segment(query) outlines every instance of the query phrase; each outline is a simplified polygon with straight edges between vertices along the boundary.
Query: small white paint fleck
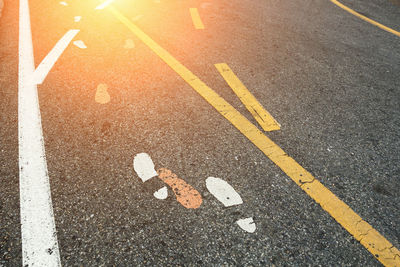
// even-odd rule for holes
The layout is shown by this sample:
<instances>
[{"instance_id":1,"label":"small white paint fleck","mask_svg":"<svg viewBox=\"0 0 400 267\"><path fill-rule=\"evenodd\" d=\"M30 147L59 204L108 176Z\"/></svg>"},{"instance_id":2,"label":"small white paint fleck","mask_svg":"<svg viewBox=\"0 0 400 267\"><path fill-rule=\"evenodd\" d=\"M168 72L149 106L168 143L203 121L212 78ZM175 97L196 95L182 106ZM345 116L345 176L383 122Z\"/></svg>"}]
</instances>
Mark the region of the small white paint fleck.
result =
<instances>
[{"instance_id":1,"label":"small white paint fleck","mask_svg":"<svg viewBox=\"0 0 400 267\"><path fill-rule=\"evenodd\" d=\"M208 177L206 180L206 186L210 193L216 198L226 207L237 205L239 205L243 203L242 199L238 193L234 190L234 188L225 181L219 178L212 177Z\"/></svg>"},{"instance_id":2,"label":"small white paint fleck","mask_svg":"<svg viewBox=\"0 0 400 267\"><path fill-rule=\"evenodd\" d=\"M246 231L250 233L254 233L256 229L256 226L252 217L249 217L251 218L240 219L236 222L240 227L241 228Z\"/></svg>"},{"instance_id":3,"label":"small white paint fleck","mask_svg":"<svg viewBox=\"0 0 400 267\"><path fill-rule=\"evenodd\" d=\"M212 3L206 2L205 2L201 4L201 8L204 9L212 5L210 4Z\"/></svg>"},{"instance_id":4,"label":"small white paint fleck","mask_svg":"<svg viewBox=\"0 0 400 267\"><path fill-rule=\"evenodd\" d=\"M133 40L132 39L128 39L125 41L124 48L127 49L133 49L135 46L135 44Z\"/></svg>"},{"instance_id":5,"label":"small white paint fleck","mask_svg":"<svg viewBox=\"0 0 400 267\"><path fill-rule=\"evenodd\" d=\"M95 10L101 10L105 8L113 2L115 0L107 0L101 4L97 6L96 6Z\"/></svg>"},{"instance_id":6,"label":"small white paint fleck","mask_svg":"<svg viewBox=\"0 0 400 267\"><path fill-rule=\"evenodd\" d=\"M73 44L78 47L82 49L86 49L87 47L83 41L81 40L76 40L78 41L74 41Z\"/></svg>"},{"instance_id":7,"label":"small white paint fleck","mask_svg":"<svg viewBox=\"0 0 400 267\"><path fill-rule=\"evenodd\" d=\"M62 1L58 3L62 4L60 5L68 6L68 3L64 2L66 1Z\"/></svg>"},{"instance_id":8,"label":"small white paint fleck","mask_svg":"<svg viewBox=\"0 0 400 267\"><path fill-rule=\"evenodd\" d=\"M239 157L235 156L235 160L238 160L238 158Z\"/></svg>"},{"instance_id":9,"label":"small white paint fleck","mask_svg":"<svg viewBox=\"0 0 400 267\"><path fill-rule=\"evenodd\" d=\"M164 186L153 194L155 198L162 200L166 199L168 196L168 190L166 186Z\"/></svg>"},{"instance_id":10,"label":"small white paint fleck","mask_svg":"<svg viewBox=\"0 0 400 267\"><path fill-rule=\"evenodd\" d=\"M132 21L136 22L140 20L140 19L144 16L140 14L141 15L138 15L132 18Z\"/></svg>"},{"instance_id":11,"label":"small white paint fleck","mask_svg":"<svg viewBox=\"0 0 400 267\"><path fill-rule=\"evenodd\" d=\"M80 21L82 17L80 16L75 16L74 19L75 22L79 22Z\"/></svg>"},{"instance_id":12,"label":"small white paint fleck","mask_svg":"<svg viewBox=\"0 0 400 267\"><path fill-rule=\"evenodd\" d=\"M134 159L133 166L134 164L134 169L136 173L143 182L144 182L158 175L156 171L155 172L155 167L153 162L149 155L146 153L140 153L135 156Z\"/></svg>"},{"instance_id":13,"label":"small white paint fleck","mask_svg":"<svg viewBox=\"0 0 400 267\"><path fill-rule=\"evenodd\" d=\"M109 87L105 84L99 84L97 87L96 93L95 96L95 100L96 102L101 104L105 104L109 102L111 98L107 90L108 88Z\"/></svg>"}]
</instances>

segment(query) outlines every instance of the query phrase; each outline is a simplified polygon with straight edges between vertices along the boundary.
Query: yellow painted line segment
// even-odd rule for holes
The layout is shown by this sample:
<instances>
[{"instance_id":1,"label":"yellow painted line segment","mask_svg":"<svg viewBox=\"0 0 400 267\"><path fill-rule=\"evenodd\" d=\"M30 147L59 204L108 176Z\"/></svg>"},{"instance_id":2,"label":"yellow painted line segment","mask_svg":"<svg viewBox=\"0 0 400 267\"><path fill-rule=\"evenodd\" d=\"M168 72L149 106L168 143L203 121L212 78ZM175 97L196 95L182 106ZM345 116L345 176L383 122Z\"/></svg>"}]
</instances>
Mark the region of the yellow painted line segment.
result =
<instances>
[{"instance_id":1,"label":"yellow painted line segment","mask_svg":"<svg viewBox=\"0 0 400 267\"><path fill-rule=\"evenodd\" d=\"M197 8L190 8L189 10L191 15L194 26L197 29L203 29L205 28L200 17L199 13Z\"/></svg>"},{"instance_id":2,"label":"yellow painted line segment","mask_svg":"<svg viewBox=\"0 0 400 267\"><path fill-rule=\"evenodd\" d=\"M272 116L257 100L244 85L240 80L233 72L230 68L226 63L215 64L215 66L220 73L231 88L248 110L261 126L264 131L272 131L280 129L280 125Z\"/></svg>"},{"instance_id":3,"label":"yellow painted line segment","mask_svg":"<svg viewBox=\"0 0 400 267\"><path fill-rule=\"evenodd\" d=\"M139 28L117 10L111 6L110 11L154 52L176 72L198 93L245 136L285 173L325 210L366 248L382 263L387 266L400 266L400 251L396 248L383 236L373 228L348 206L317 180L307 171L292 158L287 155L284 151L226 101L177 60L167 51L160 46Z\"/></svg>"},{"instance_id":4,"label":"yellow painted line segment","mask_svg":"<svg viewBox=\"0 0 400 267\"><path fill-rule=\"evenodd\" d=\"M369 23L378 27L399 37L400 37L400 32L397 31L379 23L357 12L344 5L336 0L330 0L331 2L348 12L360 18L365 21L369 22Z\"/></svg>"}]
</instances>

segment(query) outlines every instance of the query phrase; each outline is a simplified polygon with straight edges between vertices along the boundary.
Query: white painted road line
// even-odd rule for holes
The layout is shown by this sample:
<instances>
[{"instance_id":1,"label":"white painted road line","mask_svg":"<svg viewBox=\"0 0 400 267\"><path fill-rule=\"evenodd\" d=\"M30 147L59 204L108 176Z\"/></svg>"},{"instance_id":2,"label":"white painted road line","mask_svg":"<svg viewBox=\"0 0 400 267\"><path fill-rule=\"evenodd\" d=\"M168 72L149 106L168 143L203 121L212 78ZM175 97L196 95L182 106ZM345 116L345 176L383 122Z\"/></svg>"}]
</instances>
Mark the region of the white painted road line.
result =
<instances>
[{"instance_id":1,"label":"white painted road line","mask_svg":"<svg viewBox=\"0 0 400 267\"><path fill-rule=\"evenodd\" d=\"M34 60L28 0L20 0L19 45L19 67L18 100L19 167L20 171L20 204L21 216L22 250L23 266L61 266L59 250L53 213L49 180L45 156L44 143L42 132L41 119L36 85L32 80L32 76L34 72Z\"/></svg>"},{"instance_id":2,"label":"white painted road line","mask_svg":"<svg viewBox=\"0 0 400 267\"><path fill-rule=\"evenodd\" d=\"M42 83L51 69L54 65L55 63L72 40L80 30L75 29L73 30L69 30L56 44L47 56L42 61L34 72L34 77L33 79L35 84L42 84Z\"/></svg>"}]
</instances>

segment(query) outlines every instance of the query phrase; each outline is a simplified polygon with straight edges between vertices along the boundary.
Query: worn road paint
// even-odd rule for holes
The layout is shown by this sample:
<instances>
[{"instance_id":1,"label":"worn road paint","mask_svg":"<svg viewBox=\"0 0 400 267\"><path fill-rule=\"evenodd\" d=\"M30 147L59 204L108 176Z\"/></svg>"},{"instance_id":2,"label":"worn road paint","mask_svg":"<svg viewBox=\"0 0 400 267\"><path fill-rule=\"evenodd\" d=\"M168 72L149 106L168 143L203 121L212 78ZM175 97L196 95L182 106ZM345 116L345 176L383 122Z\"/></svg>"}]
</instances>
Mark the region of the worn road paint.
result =
<instances>
[{"instance_id":1,"label":"worn road paint","mask_svg":"<svg viewBox=\"0 0 400 267\"><path fill-rule=\"evenodd\" d=\"M132 21L136 22L140 20L143 16L144 15L140 14L132 18Z\"/></svg>"},{"instance_id":2,"label":"worn road paint","mask_svg":"<svg viewBox=\"0 0 400 267\"><path fill-rule=\"evenodd\" d=\"M199 13L197 8L191 8L189 9L192 19L195 29L203 29L205 28L200 17Z\"/></svg>"},{"instance_id":3,"label":"worn road paint","mask_svg":"<svg viewBox=\"0 0 400 267\"><path fill-rule=\"evenodd\" d=\"M95 100L96 102L101 104L105 104L109 102L110 102L110 96L107 90L108 88L106 84L99 84L97 88L95 96Z\"/></svg>"},{"instance_id":4,"label":"worn road paint","mask_svg":"<svg viewBox=\"0 0 400 267\"><path fill-rule=\"evenodd\" d=\"M146 153L138 153L134 158L133 165L136 173L142 181L143 182L145 182L158 175L155 169L155 166L150 156Z\"/></svg>"},{"instance_id":5,"label":"worn road paint","mask_svg":"<svg viewBox=\"0 0 400 267\"><path fill-rule=\"evenodd\" d=\"M363 20L368 22L373 25L378 27L399 37L400 37L400 32L397 31L379 23L357 12L344 5L336 0L330 0L331 2L348 12L358 17Z\"/></svg>"},{"instance_id":6,"label":"worn road paint","mask_svg":"<svg viewBox=\"0 0 400 267\"><path fill-rule=\"evenodd\" d=\"M101 10L105 8L111 4L114 0L107 0L101 4L97 6L96 6L95 10Z\"/></svg>"},{"instance_id":7,"label":"worn road paint","mask_svg":"<svg viewBox=\"0 0 400 267\"><path fill-rule=\"evenodd\" d=\"M87 47L83 41L81 40L77 40L72 43L79 48L84 49L88 48Z\"/></svg>"},{"instance_id":8,"label":"worn road paint","mask_svg":"<svg viewBox=\"0 0 400 267\"><path fill-rule=\"evenodd\" d=\"M132 39L128 39L125 41L124 48L127 49L133 49L135 46L135 44L133 40Z\"/></svg>"},{"instance_id":9,"label":"worn road paint","mask_svg":"<svg viewBox=\"0 0 400 267\"><path fill-rule=\"evenodd\" d=\"M206 186L210 193L226 207L234 206L235 205L239 205L243 203L242 199L239 194L235 191L233 187L225 181L219 178L211 177L206 178ZM236 222L239 226L241 228L246 231L250 233L254 233L256 229L256 225L253 220L253 218L248 218L244 219L241 219Z\"/></svg>"},{"instance_id":10,"label":"worn road paint","mask_svg":"<svg viewBox=\"0 0 400 267\"><path fill-rule=\"evenodd\" d=\"M110 10L120 22L127 26L133 33L166 63L223 116L257 147L313 199L366 248L376 258L385 265L390 266L400 266L400 251L395 247L383 236L364 220L347 205L338 198L292 158L290 157L277 145L225 100L203 82L169 53L159 45L115 8L111 6Z\"/></svg>"},{"instance_id":11,"label":"worn road paint","mask_svg":"<svg viewBox=\"0 0 400 267\"><path fill-rule=\"evenodd\" d=\"M22 256L23 266L61 266L59 249L58 244L52 204L50 187L46 161L39 104L36 84L32 80L32 76L34 72L34 60L28 0L20 0L19 35L19 66L18 89L18 126L19 148L19 171L20 193L20 209L22 241Z\"/></svg>"},{"instance_id":12,"label":"worn road paint","mask_svg":"<svg viewBox=\"0 0 400 267\"><path fill-rule=\"evenodd\" d=\"M165 200L168 196L168 190L166 186L164 186L153 194L155 198L162 200Z\"/></svg>"},{"instance_id":13,"label":"worn road paint","mask_svg":"<svg viewBox=\"0 0 400 267\"><path fill-rule=\"evenodd\" d=\"M0 0L0 19L2 15L2 10L4 6L4 1L2 0Z\"/></svg>"},{"instance_id":14,"label":"worn road paint","mask_svg":"<svg viewBox=\"0 0 400 267\"><path fill-rule=\"evenodd\" d=\"M176 174L169 170L165 168L158 169L158 177L170 187L174 193L178 202L182 204L185 208L192 209L196 209L200 207L202 203L202 198L199 192L186 182L182 179L178 178Z\"/></svg>"},{"instance_id":15,"label":"worn road paint","mask_svg":"<svg viewBox=\"0 0 400 267\"><path fill-rule=\"evenodd\" d=\"M80 30L69 30L56 44L52 50L50 52L42 61L34 72L33 79L36 84L42 84L42 83L53 66L58 59L67 47L69 44L79 31Z\"/></svg>"},{"instance_id":16,"label":"worn road paint","mask_svg":"<svg viewBox=\"0 0 400 267\"><path fill-rule=\"evenodd\" d=\"M219 178L212 177L208 177L206 180L206 186L210 193L226 207L234 206L235 205L239 205L243 203L242 199L232 186L225 181Z\"/></svg>"},{"instance_id":17,"label":"worn road paint","mask_svg":"<svg viewBox=\"0 0 400 267\"><path fill-rule=\"evenodd\" d=\"M280 129L280 125L272 116L257 100L249 91L234 73L226 63L215 64L215 66L220 73L231 88L248 110L261 126L264 131L272 131Z\"/></svg>"},{"instance_id":18,"label":"worn road paint","mask_svg":"<svg viewBox=\"0 0 400 267\"><path fill-rule=\"evenodd\" d=\"M205 9L209 7L210 5L211 7L211 3L209 2L206 2L202 3L200 7L203 9Z\"/></svg>"},{"instance_id":19,"label":"worn road paint","mask_svg":"<svg viewBox=\"0 0 400 267\"><path fill-rule=\"evenodd\" d=\"M82 17L80 16L75 16L74 19L75 22L79 22L80 21Z\"/></svg>"},{"instance_id":20,"label":"worn road paint","mask_svg":"<svg viewBox=\"0 0 400 267\"><path fill-rule=\"evenodd\" d=\"M249 218L241 219L240 219L237 221L236 222L239 226L241 228L245 231L249 232L250 233L254 233L256 230L256 225L252 217Z\"/></svg>"}]
</instances>

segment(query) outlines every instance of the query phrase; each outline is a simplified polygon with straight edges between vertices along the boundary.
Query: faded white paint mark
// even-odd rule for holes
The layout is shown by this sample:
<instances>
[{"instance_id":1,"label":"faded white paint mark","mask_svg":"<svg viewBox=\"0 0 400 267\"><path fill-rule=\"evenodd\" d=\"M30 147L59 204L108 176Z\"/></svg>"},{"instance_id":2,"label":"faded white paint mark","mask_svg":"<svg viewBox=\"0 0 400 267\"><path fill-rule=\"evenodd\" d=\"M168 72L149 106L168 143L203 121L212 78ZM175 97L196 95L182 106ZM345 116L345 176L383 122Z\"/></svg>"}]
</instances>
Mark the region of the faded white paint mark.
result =
<instances>
[{"instance_id":1,"label":"faded white paint mark","mask_svg":"<svg viewBox=\"0 0 400 267\"><path fill-rule=\"evenodd\" d=\"M80 21L82 17L80 16L75 16L74 19L75 22L79 22Z\"/></svg>"},{"instance_id":2,"label":"faded white paint mark","mask_svg":"<svg viewBox=\"0 0 400 267\"><path fill-rule=\"evenodd\" d=\"M166 186L164 186L153 194L155 198L162 200L166 199L168 196L168 190Z\"/></svg>"},{"instance_id":3,"label":"faded white paint mark","mask_svg":"<svg viewBox=\"0 0 400 267\"><path fill-rule=\"evenodd\" d=\"M132 39L128 39L125 41L124 48L127 49L133 49L135 46L135 44L133 40Z\"/></svg>"},{"instance_id":4,"label":"faded white paint mark","mask_svg":"<svg viewBox=\"0 0 400 267\"><path fill-rule=\"evenodd\" d=\"M206 186L210 193L220 201L226 207L237 205L239 205L243 203L242 199L238 193L234 190L234 188L225 181L219 178L212 177L208 177L206 180Z\"/></svg>"},{"instance_id":5,"label":"faded white paint mark","mask_svg":"<svg viewBox=\"0 0 400 267\"><path fill-rule=\"evenodd\" d=\"M105 84L99 84L97 88L95 96L95 100L96 102L101 104L105 104L109 102L110 102L110 96L107 90L108 88L109 87Z\"/></svg>"},{"instance_id":6,"label":"faded white paint mark","mask_svg":"<svg viewBox=\"0 0 400 267\"><path fill-rule=\"evenodd\" d=\"M22 256L23 266L61 266L59 250L53 212L49 180L45 155L44 143L42 131L40 111L36 85L32 80L32 76L34 72L34 60L28 0L20 0L19 45L19 66L18 89L18 124L19 146L19 166L20 200L21 232L22 236Z\"/></svg>"},{"instance_id":7,"label":"faded white paint mark","mask_svg":"<svg viewBox=\"0 0 400 267\"><path fill-rule=\"evenodd\" d=\"M139 21L143 16L144 15L140 14L132 18L132 21L135 22Z\"/></svg>"},{"instance_id":8,"label":"faded white paint mark","mask_svg":"<svg viewBox=\"0 0 400 267\"><path fill-rule=\"evenodd\" d=\"M146 153L139 153L141 154L137 154L134 158L134 162L133 163L135 172L136 172L140 179L144 182L158 175L156 171L155 172L155 167L153 162L149 155Z\"/></svg>"},{"instance_id":9,"label":"faded white paint mark","mask_svg":"<svg viewBox=\"0 0 400 267\"><path fill-rule=\"evenodd\" d=\"M62 4L60 5L68 6L68 3L64 2L66 1L62 1L58 3Z\"/></svg>"},{"instance_id":10,"label":"faded white paint mark","mask_svg":"<svg viewBox=\"0 0 400 267\"><path fill-rule=\"evenodd\" d=\"M86 49L87 47L83 41L81 40L76 40L78 41L74 41L73 44L78 47L82 49Z\"/></svg>"},{"instance_id":11,"label":"faded white paint mark","mask_svg":"<svg viewBox=\"0 0 400 267\"><path fill-rule=\"evenodd\" d=\"M115 0L106 0L106 1L99 5L94 9L98 10L101 10L105 8L113 2Z\"/></svg>"},{"instance_id":12,"label":"faded white paint mark","mask_svg":"<svg viewBox=\"0 0 400 267\"><path fill-rule=\"evenodd\" d=\"M211 3L209 2L206 2L202 3L200 7L203 9L205 9L209 7L210 5L211 7Z\"/></svg>"},{"instance_id":13,"label":"faded white paint mark","mask_svg":"<svg viewBox=\"0 0 400 267\"><path fill-rule=\"evenodd\" d=\"M256 225L252 217L244 219L239 219L236 223L244 230L250 233L254 233L256 229Z\"/></svg>"},{"instance_id":14,"label":"faded white paint mark","mask_svg":"<svg viewBox=\"0 0 400 267\"><path fill-rule=\"evenodd\" d=\"M42 61L34 72L33 76L33 80L35 84L42 84L42 83L53 66L60 56L62 54L69 44L79 31L80 30L70 30L61 38L47 56Z\"/></svg>"}]
</instances>

